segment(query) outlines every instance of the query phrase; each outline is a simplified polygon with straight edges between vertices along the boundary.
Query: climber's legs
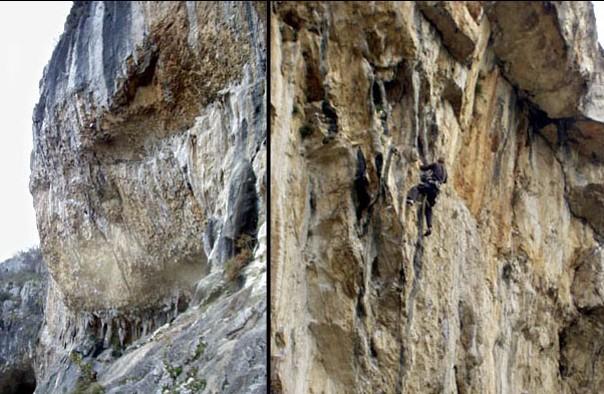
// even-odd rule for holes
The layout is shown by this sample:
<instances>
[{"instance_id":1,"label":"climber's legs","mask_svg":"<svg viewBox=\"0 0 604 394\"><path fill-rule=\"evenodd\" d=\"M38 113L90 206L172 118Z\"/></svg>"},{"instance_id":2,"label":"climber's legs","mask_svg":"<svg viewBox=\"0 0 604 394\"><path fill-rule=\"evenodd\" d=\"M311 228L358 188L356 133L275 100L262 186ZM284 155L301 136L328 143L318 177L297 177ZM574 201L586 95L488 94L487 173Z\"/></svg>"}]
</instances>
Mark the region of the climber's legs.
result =
<instances>
[{"instance_id":1,"label":"climber's legs","mask_svg":"<svg viewBox=\"0 0 604 394\"><path fill-rule=\"evenodd\" d=\"M423 235L428 236L431 234L432 226L432 205L428 202L430 201L426 201L424 209L425 209L425 215L427 226L427 230L425 234Z\"/></svg>"},{"instance_id":2,"label":"climber's legs","mask_svg":"<svg viewBox=\"0 0 604 394\"><path fill-rule=\"evenodd\" d=\"M407 196L407 200L406 201L409 206L412 206L414 202L418 200L420 192L419 190L419 186L414 186L409 192Z\"/></svg>"},{"instance_id":3,"label":"climber's legs","mask_svg":"<svg viewBox=\"0 0 604 394\"><path fill-rule=\"evenodd\" d=\"M433 185L429 185L426 193L427 199L426 197L425 210L425 215L427 227L427 232L423 235L428 236L432 233L432 218L433 208L436 203L436 198L438 194L438 189Z\"/></svg>"},{"instance_id":4,"label":"climber's legs","mask_svg":"<svg viewBox=\"0 0 604 394\"><path fill-rule=\"evenodd\" d=\"M424 236L432 235L432 209L436 203L436 196L438 196L438 188L434 184L428 183L420 183L419 185L413 186L407 195L407 205L411 206L415 201L419 200L420 196L426 196L424 207L424 214L426 218L426 224L428 228Z\"/></svg>"},{"instance_id":5,"label":"climber's legs","mask_svg":"<svg viewBox=\"0 0 604 394\"><path fill-rule=\"evenodd\" d=\"M426 221L427 229L425 236L429 236L431 234L432 226L432 212L433 208L436 203L436 198L438 194L438 189L435 185L431 184L420 183L419 185L413 187L408 194L407 199L407 205L412 206L415 201L419 200L420 196L425 196L424 213Z\"/></svg>"},{"instance_id":6,"label":"climber's legs","mask_svg":"<svg viewBox=\"0 0 604 394\"><path fill-rule=\"evenodd\" d=\"M411 206L412 206L414 202L418 201L420 197L420 195L428 195L430 188L428 185L421 183L420 184L413 187L409 192L407 198L407 204Z\"/></svg>"}]
</instances>

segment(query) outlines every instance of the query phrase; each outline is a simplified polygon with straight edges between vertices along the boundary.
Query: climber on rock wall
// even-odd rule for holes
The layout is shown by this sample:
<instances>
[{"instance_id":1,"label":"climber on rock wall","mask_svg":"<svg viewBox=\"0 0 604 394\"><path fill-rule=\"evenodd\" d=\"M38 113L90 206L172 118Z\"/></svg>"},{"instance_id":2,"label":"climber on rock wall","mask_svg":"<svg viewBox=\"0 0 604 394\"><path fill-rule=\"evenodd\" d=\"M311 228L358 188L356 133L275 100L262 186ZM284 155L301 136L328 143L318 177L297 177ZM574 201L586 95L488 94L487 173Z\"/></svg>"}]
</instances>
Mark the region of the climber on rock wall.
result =
<instances>
[{"instance_id":1,"label":"climber on rock wall","mask_svg":"<svg viewBox=\"0 0 604 394\"><path fill-rule=\"evenodd\" d=\"M422 173L420 179L420 183L411 189L407 197L407 205L412 206L422 195L426 196L425 215L427 226L427 230L424 236L430 236L432 229L432 211L442 184L447 182L447 173L445 167L445 160L441 156L437 161L431 164L419 166Z\"/></svg>"}]
</instances>

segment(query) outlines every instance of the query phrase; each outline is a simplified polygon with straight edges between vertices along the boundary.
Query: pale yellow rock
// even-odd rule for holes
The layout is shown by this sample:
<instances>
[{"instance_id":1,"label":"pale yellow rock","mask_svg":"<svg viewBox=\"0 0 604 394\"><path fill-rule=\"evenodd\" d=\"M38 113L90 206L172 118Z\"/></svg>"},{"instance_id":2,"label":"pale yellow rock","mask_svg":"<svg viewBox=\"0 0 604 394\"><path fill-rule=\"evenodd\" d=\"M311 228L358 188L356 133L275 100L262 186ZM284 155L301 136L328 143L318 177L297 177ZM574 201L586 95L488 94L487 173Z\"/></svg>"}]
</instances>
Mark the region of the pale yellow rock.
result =
<instances>
[{"instance_id":1,"label":"pale yellow rock","mask_svg":"<svg viewBox=\"0 0 604 394\"><path fill-rule=\"evenodd\" d=\"M592 349L604 340L601 288L601 259L584 257L601 247L602 228L601 191L604 180L601 110L599 63L593 13L589 2L423 2L273 3L271 10L271 254L272 368L270 378L275 393L592 393L604 390L603 358ZM433 235L422 237L426 226L418 208L404 206L407 191L419 181L418 161L428 162L444 156L450 178L441 191L434 212Z\"/></svg>"}]
</instances>

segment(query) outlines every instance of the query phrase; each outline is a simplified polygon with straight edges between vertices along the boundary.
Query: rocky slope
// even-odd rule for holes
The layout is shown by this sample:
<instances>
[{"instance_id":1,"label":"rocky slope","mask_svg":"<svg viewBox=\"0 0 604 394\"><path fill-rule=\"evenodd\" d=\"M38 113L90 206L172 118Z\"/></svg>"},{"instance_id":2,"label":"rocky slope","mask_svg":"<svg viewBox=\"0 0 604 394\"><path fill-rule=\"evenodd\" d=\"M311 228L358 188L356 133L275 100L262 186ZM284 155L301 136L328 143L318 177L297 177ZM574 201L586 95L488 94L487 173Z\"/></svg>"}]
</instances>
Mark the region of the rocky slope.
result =
<instances>
[{"instance_id":1,"label":"rocky slope","mask_svg":"<svg viewBox=\"0 0 604 394\"><path fill-rule=\"evenodd\" d=\"M590 2L467 2L418 2L274 3L271 7L271 157L273 164L271 190L271 386L275 393L604 393L604 298L604 220L604 166L603 57L596 38L594 14ZM449 179L437 201L433 234L427 239L420 209L403 205L407 191L419 181L418 163L434 161L438 156L446 157Z\"/></svg>"},{"instance_id":2,"label":"rocky slope","mask_svg":"<svg viewBox=\"0 0 604 394\"><path fill-rule=\"evenodd\" d=\"M37 392L90 391L146 393L158 392L264 392L266 387L266 191L266 24L264 3L225 2L75 2L41 82L41 98L34 112L34 142L30 188L33 196L42 248L51 275L36 360Z\"/></svg>"},{"instance_id":3,"label":"rocky slope","mask_svg":"<svg viewBox=\"0 0 604 394\"><path fill-rule=\"evenodd\" d=\"M0 393L13 394L32 392L36 385L34 366L34 361L37 338L43 318L43 304L48 274L39 249L33 248L12 258L0 263Z\"/></svg>"}]
</instances>

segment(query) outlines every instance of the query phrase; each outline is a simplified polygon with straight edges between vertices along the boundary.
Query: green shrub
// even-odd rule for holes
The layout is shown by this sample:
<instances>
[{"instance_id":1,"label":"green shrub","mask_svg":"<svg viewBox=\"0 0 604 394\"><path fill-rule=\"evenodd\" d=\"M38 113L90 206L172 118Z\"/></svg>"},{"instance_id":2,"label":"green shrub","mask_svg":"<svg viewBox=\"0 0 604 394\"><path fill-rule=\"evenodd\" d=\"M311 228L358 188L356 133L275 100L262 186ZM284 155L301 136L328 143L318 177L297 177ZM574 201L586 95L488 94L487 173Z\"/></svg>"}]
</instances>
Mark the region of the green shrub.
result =
<instances>
[{"instance_id":1,"label":"green shrub","mask_svg":"<svg viewBox=\"0 0 604 394\"><path fill-rule=\"evenodd\" d=\"M200 337L199 343L198 343L196 348L195 353L193 360L197 360L204 352L207 346Z\"/></svg>"},{"instance_id":2,"label":"green shrub","mask_svg":"<svg viewBox=\"0 0 604 394\"><path fill-rule=\"evenodd\" d=\"M181 366L173 366L170 364L165 360L163 362L166 370L174 382L179 377L183 370Z\"/></svg>"},{"instance_id":3,"label":"green shrub","mask_svg":"<svg viewBox=\"0 0 604 394\"><path fill-rule=\"evenodd\" d=\"M70 360L80 368L80 375L77 380L76 385L72 394L104 394L104 389L96 380L96 374L91 363L83 362L81 354L77 352L71 352L69 355Z\"/></svg>"},{"instance_id":4,"label":"green shrub","mask_svg":"<svg viewBox=\"0 0 604 394\"><path fill-rule=\"evenodd\" d=\"M201 392L205 389L206 385L206 380L204 379L199 379L195 378L192 382L188 384L188 388L192 390L196 393Z\"/></svg>"}]
</instances>

